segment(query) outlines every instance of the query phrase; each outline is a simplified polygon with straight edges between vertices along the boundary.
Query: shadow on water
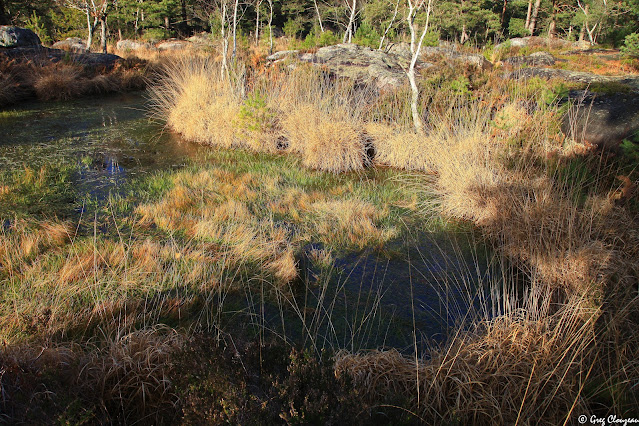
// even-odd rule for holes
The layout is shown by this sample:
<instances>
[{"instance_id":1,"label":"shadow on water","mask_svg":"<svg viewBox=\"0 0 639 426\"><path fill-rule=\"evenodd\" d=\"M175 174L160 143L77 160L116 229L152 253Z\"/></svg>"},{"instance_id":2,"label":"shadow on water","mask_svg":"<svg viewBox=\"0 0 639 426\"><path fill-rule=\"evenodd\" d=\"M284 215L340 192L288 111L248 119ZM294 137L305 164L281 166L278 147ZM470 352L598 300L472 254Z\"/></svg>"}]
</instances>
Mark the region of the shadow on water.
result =
<instances>
[{"instance_id":1,"label":"shadow on water","mask_svg":"<svg viewBox=\"0 0 639 426\"><path fill-rule=\"evenodd\" d=\"M492 250L471 233L422 233L389 243L382 249L369 248L356 252L336 254L331 267L321 266L314 261L312 253L323 249L322 244L307 244L298 260L302 277L296 291L281 296L286 301L279 304L266 302L257 295L251 295L245 300L250 304L245 309L261 317L265 327L286 338L317 350L324 348L357 350L375 348L396 348L411 354L416 349L421 353L432 346L446 341L452 331L471 323L476 319L489 317L494 288L501 276L499 264L495 264Z\"/></svg>"},{"instance_id":2,"label":"shadow on water","mask_svg":"<svg viewBox=\"0 0 639 426\"><path fill-rule=\"evenodd\" d=\"M0 112L0 170L18 170L27 167L38 168L46 164L59 163L76 165L78 169L75 188L80 199L86 195L102 200L129 179L158 170L182 167L203 149L198 145L183 142L170 132L163 132L161 126L150 121L146 115L145 99L142 94L124 94L96 99L84 99L67 102L26 104L14 109Z\"/></svg>"}]
</instances>

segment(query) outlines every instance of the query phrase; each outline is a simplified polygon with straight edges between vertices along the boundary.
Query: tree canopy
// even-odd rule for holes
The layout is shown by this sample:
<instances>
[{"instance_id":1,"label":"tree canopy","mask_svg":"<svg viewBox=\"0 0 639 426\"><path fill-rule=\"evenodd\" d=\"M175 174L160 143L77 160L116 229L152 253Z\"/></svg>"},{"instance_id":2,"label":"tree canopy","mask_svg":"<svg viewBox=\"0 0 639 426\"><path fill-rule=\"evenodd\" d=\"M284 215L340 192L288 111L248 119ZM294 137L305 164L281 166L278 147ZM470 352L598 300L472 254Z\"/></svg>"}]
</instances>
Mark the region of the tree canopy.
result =
<instances>
[{"instance_id":1,"label":"tree canopy","mask_svg":"<svg viewBox=\"0 0 639 426\"><path fill-rule=\"evenodd\" d=\"M484 44L518 36L541 35L616 45L622 44L625 37L639 30L639 0L434 0L431 23L432 33L446 40L464 43ZM18 25L33 29L45 43L73 36L86 38L88 21L95 18L104 19L110 38L140 38L150 40L189 35L201 31L218 32L220 25L219 11L224 2L232 11L236 0L0 0L0 23ZM297 38L318 37L329 30L338 40L350 27L355 40L376 47L382 37L391 40L406 33L406 0L237 0L238 15L237 30L240 35L259 35L270 20L275 33ZM108 3L108 15L100 17L91 5Z\"/></svg>"}]
</instances>

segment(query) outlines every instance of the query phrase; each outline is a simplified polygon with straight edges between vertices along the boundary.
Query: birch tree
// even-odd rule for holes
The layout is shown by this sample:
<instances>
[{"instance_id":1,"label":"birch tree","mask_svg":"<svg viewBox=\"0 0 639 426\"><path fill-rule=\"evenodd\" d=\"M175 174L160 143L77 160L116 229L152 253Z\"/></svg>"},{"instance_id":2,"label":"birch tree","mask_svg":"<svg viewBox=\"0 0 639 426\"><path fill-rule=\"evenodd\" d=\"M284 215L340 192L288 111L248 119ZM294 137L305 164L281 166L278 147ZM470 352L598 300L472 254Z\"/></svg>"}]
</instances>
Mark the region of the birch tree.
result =
<instances>
[{"instance_id":1,"label":"birch tree","mask_svg":"<svg viewBox=\"0 0 639 426\"><path fill-rule=\"evenodd\" d=\"M393 26L398 13L400 1L402 0L397 0L395 4L395 6L394 11L389 23L380 39L379 47L378 50L381 50L383 46L386 37L392 28Z\"/></svg>"},{"instance_id":2,"label":"birch tree","mask_svg":"<svg viewBox=\"0 0 639 426\"><path fill-rule=\"evenodd\" d=\"M322 34L324 31L324 29L320 12L318 5L317 0L313 0L314 6L316 13L319 25L320 31Z\"/></svg>"},{"instance_id":3,"label":"birch tree","mask_svg":"<svg viewBox=\"0 0 639 426\"><path fill-rule=\"evenodd\" d=\"M239 0L235 0L234 4L233 15L232 28L233 44L233 48L232 55L231 57L233 61L235 60L237 52L237 23L239 3Z\"/></svg>"},{"instance_id":4,"label":"birch tree","mask_svg":"<svg viewBox=\"0 0 639 426\"><path fill-rule=\"evenodd\" d=\"M420 115L418 109L419 92L415 76L415 67L420 54L423 42L428 30L429 26L430 17L432 9L432 0L416 0L407 0L407 9L406 20L409 28L411 41L410 45L411 51L411 61L408 69L407 74L411 88L412 97L411 98L411 111L414 125L417 132L423 132L423 123ZM418 13L425 9L425 23L418 40L417 37L419 30L418 26L415 20Z\"/></svg>"},{"instance_id":5,"label":"birch tree","mask_svg":"<svg viewBox=\"0 0 639 426\"><path fill-rule=\"evenodd\" d=\"M87 49L91 48L92 41L94 32L98 22L101 24L101 47L103 53L107 53L107 40L106 36L107 28L107 19L110 8L113 4L113 0L66 0L64 4L68 7L81 11L86 15L88 32L87 43Z\"/></svg>"},{"instance_id":6,"label":"birch tree","mask_svg":"<svg viewBox=\"0 0 639 426\"><path fill-rule=\"evenodd\" d=\"M269 18L268 22L269 36L269 55L273 54L273 34L272 30L273 12L274 12L273 7L273 0L268 0L269 8Z\"/></svg>"},{"instance_id":7,"label":"birch tree","mask_svg":"<svg viewBox=\"0 0 639 426\"><path fill-rule=\"evenodd\" d=\"M349 11L349 19L346 31L343 38L343 43L351 43L354 32L355 20L357 13L357 0L352 0L352 3L347 1L347 8Z\"/></svg>"},{"instance_id":8,"label":"birch tree","mask_svg":"<svg viewBox=\"0 0 639 426\"><path fill-rule=\"evenodd\" d=\"M260 9L263 2L263 0L256 0L255 3L256 18L255 31L255 42L256 46L259 46L259 42L260 22Z\"/></svg>"}]
</instances>

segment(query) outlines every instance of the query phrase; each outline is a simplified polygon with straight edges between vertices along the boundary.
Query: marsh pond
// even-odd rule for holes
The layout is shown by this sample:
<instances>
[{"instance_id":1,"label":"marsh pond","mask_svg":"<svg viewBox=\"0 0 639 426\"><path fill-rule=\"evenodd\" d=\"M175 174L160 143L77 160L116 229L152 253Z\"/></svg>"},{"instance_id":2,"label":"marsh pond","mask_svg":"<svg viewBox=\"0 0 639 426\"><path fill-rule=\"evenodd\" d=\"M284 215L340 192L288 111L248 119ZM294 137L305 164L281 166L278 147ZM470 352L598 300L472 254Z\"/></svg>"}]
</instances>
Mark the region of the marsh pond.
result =
<instances>
[{"instance_id":1,"label":"marsh pond","mask_svg":"<svg viewBox=\"0 0 639 426\"><path fill-rule=\"evenodd\" d=\"M12 253L11 272L0 274L4 340L11 341L26 335L90 335L113 320L136 328L153 323L182 324L197 328L241 328L253 333L270 330L285 340L315 347L357 349L393 347L403 350L443 341L453 326L480 314L478 306L490 306L485 286L497 279L491 255L467 225L442 221L429 201L429 194L413 185L414 175L380 167L338 175L305 169L294 156L224 150L186 142L150 119L144 95L128 94L93 100L26 104L0 113L0 172L6 185L0 188L3 237L23 246L30 240L33 247Z\"/></svg>"}]
</instances>

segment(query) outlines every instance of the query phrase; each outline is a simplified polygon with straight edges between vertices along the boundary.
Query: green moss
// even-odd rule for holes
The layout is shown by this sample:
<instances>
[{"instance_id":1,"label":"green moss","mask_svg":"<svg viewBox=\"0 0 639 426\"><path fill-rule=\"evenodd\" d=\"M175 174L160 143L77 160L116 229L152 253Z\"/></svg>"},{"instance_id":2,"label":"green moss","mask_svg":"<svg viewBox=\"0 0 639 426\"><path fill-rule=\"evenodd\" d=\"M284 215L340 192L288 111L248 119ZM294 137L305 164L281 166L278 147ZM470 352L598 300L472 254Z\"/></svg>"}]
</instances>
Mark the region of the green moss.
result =
<instances>
[{"instance_id":1,"label":"green moss","mask_svg":"<svg viewBox=\"0 0 639 426\"><path fill-rule=\"evenodd\" d=\"M53 165L36 170L29 168L13 172L0 172L0 184L4 189L0 188L0 219L11 219L15 217L38 216L67 216L72 209L76 200L73 188L73 177L76 172L75 167L65 166L56 166Z\"/></svg>"}]
</instances>

